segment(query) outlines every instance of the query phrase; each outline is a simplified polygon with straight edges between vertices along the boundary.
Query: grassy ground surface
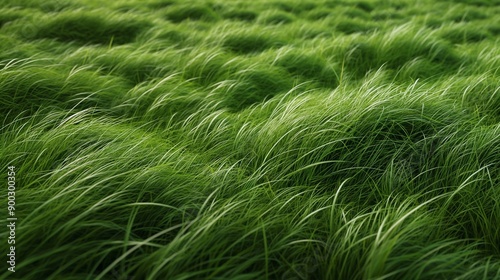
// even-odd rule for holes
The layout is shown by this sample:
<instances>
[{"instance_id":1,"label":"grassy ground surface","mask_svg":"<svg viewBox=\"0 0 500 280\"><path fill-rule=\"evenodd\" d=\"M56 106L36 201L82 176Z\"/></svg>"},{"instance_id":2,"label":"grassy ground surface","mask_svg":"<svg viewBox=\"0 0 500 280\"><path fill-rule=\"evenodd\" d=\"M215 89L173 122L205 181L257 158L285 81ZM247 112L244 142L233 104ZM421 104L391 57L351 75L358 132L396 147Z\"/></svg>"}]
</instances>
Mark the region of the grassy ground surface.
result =
<instances>
[{"instance_id":1,"label":"grassy ground surface","mask_svg":"<svg viewBox=\"0 0 500 280\"><path fill-rule=\"evenodd\" d=\"M438 279L500 279L500 4L498 0L310 1L259 0L241 1L122 0L118 1L74 0L0 0L0 163L2 170L1 212L7 217L7 166L16 166L16 273L7 270L8 230L4 225L0 233L2 261L1 279Z\"/></svg>"}]
</instances>

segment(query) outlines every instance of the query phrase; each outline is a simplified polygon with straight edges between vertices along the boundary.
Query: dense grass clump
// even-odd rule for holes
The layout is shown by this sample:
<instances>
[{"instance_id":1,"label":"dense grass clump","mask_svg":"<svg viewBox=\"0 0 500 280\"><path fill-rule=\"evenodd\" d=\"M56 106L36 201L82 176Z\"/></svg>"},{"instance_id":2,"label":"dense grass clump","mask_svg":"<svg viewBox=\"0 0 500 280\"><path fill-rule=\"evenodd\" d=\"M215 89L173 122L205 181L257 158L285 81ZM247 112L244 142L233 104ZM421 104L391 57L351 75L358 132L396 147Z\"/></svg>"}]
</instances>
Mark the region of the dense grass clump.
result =
<instances>
[{"instance_id":1,"label":"dense grass clump","mask_svg":"<svg viewBox=\"0 0 500 280\"><path fill-rule=\"evenodd\" d=\"M229 108L237 110L245 108L255 103L262 102L282 91L291 88L291 81L285 78L285 74L277 69L267 68L242 69L230 76L232 80L228 81L227 90L224 97L227 105Z\"/></svg>"},{"instance_id":2,"label":"dense grass clump","mask_svg":"<svg viewBox=\"0 0 500 280\"><path fill-rule=\"evenodd\" d=\"M0 69L0 84L1 107L2 111L15 115L26 110L33 112L42 107L47 106L57 106L66 108L70 108L76 106L83 108L96 105L105 106L111 102L114 97L112 95L117 93L121 88L122 84L120 80L107 76L102 76L95 72L89 71L84 68L76 68L70 69L63 67L45 67L36 62L31 63L26 61L12 61L8 64L2 65L3 69ZM22 104L20 107L15 104Z\"/></svg>"},{"instance_id":3,"label":"dense grass clump","mask_svg":"<svg viewBox=\"0 0 500 280\"><path fill-rule=\"evenodd\" d=\"M259 22L262 24L268 25L277 24L286 24L290 23L294 21L294 19L290 14L283 12L278 12L274 12L264 13L260 19L259 18Z\"/></svg>"},{"instance_id":4,"label":"dense grass clump","mask_svg":"<svg viewBox=\"0 0 500 280\"><path fill-rule=\"evenodd\" d=\"M465 25L461 24L457 25L448 27L443 27L442 32L444 38L455 44L461 44L474 43L482 41L489 37L489 33L485 30L477 29L470 25Z\"/></svg>"},{"instance_id":5,"label":"dense grass clump","mask_svg":"<svg viewBox=\"0 0 500 280\"><path fill-rule=\"evenodd\" d=\"M223 77L223 73L227 73L227 68L228 68L225 64L227 61L227 56L220 52L203 51L205 52L199 52L193 57L189 57L184 63L183 74L186 79L192 79L197 82L203 85L208 85L212 84L216 82L222 77Z\"/></svg>"},{"instance_id":6,"label":"dense grass clump","mask_svg":"<svg viewBox=\"0 0 500 280\"><path fill-rule=\"evenodd\" d=\"M354 41L346 48L346 66L354 72L357 76L362 76L369 71L383 67L398 70L404 66L417 60L424 59L427 63L426 72L420 72L417 77L429 77L441 73L455 71L465 62L449 44L432 38L419 36L422 31L410 36L403 35L405 31L403 26L402 30L396 29L382 37L372 35L368 41L364 40L358 42Z\"/></svg>"},{"instance_id":7,"label":"dense grass clump","mask_svg":"<svg viewBox=\"0 0 500 280\"><path fill-rule=\"evenodd\" d=\"M0 6L0 165L3 175L0 202L6 209L13 195L7 192L7 183L15 179L16 244L7 243L12 232L4 225L0 231L0 251L3 255L0 279L107 279L500 279L500 66L498 1L474 0L413 0L391 1L361 0L269 0L241 1L119 0L115 1L3 0ZM15 246L15 274L8 270L10 246Z\"/></svg>"}]
</instances>

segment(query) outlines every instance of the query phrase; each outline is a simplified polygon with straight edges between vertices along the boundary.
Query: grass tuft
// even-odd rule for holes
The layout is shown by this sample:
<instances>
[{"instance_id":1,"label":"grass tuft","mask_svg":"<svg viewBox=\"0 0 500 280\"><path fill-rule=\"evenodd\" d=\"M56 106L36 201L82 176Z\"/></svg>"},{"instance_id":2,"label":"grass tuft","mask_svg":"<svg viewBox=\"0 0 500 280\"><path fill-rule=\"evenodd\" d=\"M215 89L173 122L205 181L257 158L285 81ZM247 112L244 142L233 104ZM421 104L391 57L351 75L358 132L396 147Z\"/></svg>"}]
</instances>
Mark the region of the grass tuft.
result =
<instances>
[{"instance_id":1,"label":"grass tuft","mask_svg":"<svg viewBox=\"0 0 500 280\"><path fill-rule=\"evenodd\" d=\"M460 24L453 26L447 28L445 27L441 29L442 37L447 40L454 44L459 44L474 43L482 41L488 38L489 36L488 32L483 30L478 29L469 25Z\"/></svg>"},{"instance_id":2,"label":"grass tuft","mask_svg":"<svg viewBox=\"0 0 500 280\"><path fill-rule=\"evenodd\" d=\"M331 65L326 64L324 58L314 54L303 53L296 50L292 50L279 55L276 60L276 65L283 67L291 74L300 76L306 80L317 81L320 85L328 87L335 87L338 83L338 75Z\"/></svg>"},{"instance_id":3,"label":"grass tuft","mask_svg":"<svg viewBox=\"0 0 500 280\"><path fill-rule=\"evenodd\" d=\"M290 79L286 79L286 74L274 68L257 68L243 69L231 75L227 85L222 81L222 85L227 88L227 92L224 93L224 102L226 106L232 110L241 110L253 104L258 103L270 98L275 95L292 87Z\"/></svg>"},{"instance_id":4,"label":"grass tuft","mask_svg":"<svg viewBox=\"0 0 500 280\"><path fill-rule=\"evenodd\" d=\"M262 14L259 18L259 23L266 25L281 24L288 24L294 21L294 18L290 14L283 12L275 11L277 12L273 12Z\"/></svg>"},{"instance_id":5,"label":"grass tuft","mask_svg":"<svg viewBox=\"0 0 500 280\"><path fill-rule=\"evenodd\" d=\"M347 70L350 70L357 74L362 76L369 71L377 69L383 66L391 69L398 70L405 65L419 59L425 59L428 65L427 70L429 70L425 76L429 77L443 71L448 71L459 68L465 61L447 44L431 37L423 38L417 35L413 37L405 36L401 35L400 30L394 30L394 34L386 35L384 39L377 37L371 37L377 39L366 42L353 42L346 50L346 62Z\"/></svg>"}]
</instances>

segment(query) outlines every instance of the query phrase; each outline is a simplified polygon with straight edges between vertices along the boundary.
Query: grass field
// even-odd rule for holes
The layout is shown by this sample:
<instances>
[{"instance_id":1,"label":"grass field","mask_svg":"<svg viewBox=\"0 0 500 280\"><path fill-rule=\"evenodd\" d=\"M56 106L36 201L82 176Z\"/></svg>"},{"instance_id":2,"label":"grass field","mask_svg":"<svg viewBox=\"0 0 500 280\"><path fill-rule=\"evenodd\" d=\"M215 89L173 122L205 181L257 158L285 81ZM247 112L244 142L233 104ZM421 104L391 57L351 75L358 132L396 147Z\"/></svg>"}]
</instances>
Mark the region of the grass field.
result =
<instances>
[{"instance_id":1,"label":"grass field","mask_svg":"<svg viewBox=\"0 0 500 280\"><path fill-rule=\"evenodd\" d=\"M0 162L3 186L0 195L2 219L8 218L8 182L15 181L15 240L4 223L0 232L1 279L187 279L500 279L500 16L500 0L344 0L258 0L248 1L226 0L130 0L108 1L84 0L0 0ZM15 244L15 272L9 271L9 253Z\"/></svg>"}]
</instances>

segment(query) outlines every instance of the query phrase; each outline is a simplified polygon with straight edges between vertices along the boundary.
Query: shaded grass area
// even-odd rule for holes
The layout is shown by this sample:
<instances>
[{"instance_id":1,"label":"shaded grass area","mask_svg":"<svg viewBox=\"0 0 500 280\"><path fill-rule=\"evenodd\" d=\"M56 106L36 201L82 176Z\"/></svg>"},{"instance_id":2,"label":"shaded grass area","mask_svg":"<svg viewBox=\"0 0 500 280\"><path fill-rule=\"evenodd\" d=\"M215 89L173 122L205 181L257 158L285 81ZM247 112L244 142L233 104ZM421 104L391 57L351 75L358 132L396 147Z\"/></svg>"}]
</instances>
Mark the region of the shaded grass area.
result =
<instances>
[{"instance_id":1,"label":"shaded grass area","mask_svg":"<svg viewBox=\"0 0 500 280\"><path fill-rule=\"evenodd\" d=\"M218 15L209 7L204 5L185 5L181 6L172 6L167 12L166 18L174 22L180 22L186 20L197 20L210 21L214 21L218 19Z\"/></svg>"},{"instance_id":2,"label":"shaded grass area","mask_svg":"<svg viewBox=\"0 0 500 280\"><path fill-rule=\"evenodd\" d=\"M241 54L249 54L263 51L270 48L275 47L279 47L285 44L278 38L273 38L269 36L263 35L256 32L250 33L246 32L242 32L239 34L232 34L226 37L223 42L223 47L224 47L233 52Z\"/></svg>"},{"instance_id":3,"label":"shaded grass area","mask_svg":"<svg viewBox=\"0 0 500 280\"><path fill-rule=\"evenodd\" d=\"M68 1L0 1L0 166L16 165L16 273L0 271L1 279L108 279L500 279L500 114L498 29L500 7L496 1L471 0L453 1L259 1L215 1L127 0L103 3L91 0ZM9 233L3 228L0 235L5 241ZM0 247L2 253L8 250L6 241ZM1 195L0 199L6 206L8 197Z\"/></svg>"},{"instance_id":4,"label":"shaded grass area","mask_svg":"<svg viewBox=\"0 0 500 280\"><path fill-rule=\"evenodd\" d=\"M129 18L105 19L92 13L76 12L70 12L68 13L63 13L40 26L36 31L34 35L35 38L53 38L65 42L74 42L88 44L106 44L110 45L117 44L123 44L132 42L138 34L150 25L147 21L139 21Z\"/></svg>"}]
</instances>

